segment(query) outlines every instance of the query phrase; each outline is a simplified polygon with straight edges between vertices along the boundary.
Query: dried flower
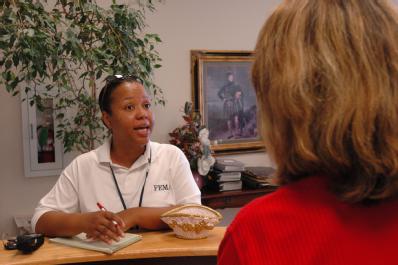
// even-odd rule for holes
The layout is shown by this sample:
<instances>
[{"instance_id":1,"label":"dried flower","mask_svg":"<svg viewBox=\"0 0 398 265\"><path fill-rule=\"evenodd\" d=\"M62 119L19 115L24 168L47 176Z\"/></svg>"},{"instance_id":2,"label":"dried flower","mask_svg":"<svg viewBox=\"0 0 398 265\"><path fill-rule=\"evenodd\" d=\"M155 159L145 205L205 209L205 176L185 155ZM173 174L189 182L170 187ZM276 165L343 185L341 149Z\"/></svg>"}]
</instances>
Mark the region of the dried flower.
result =
<instances>
[{"instance_id":1,"label":"dried flower","mask_svg":"<svg viewBox=\"0 0 398 265\"><path fill-rule=\"evenodd\" d=\"M175 128L169 135L171 138L170 143L178 147L183 151L187 158L190 164L191 170L197 170L197 159L202 157L201 144L198 138L199 132L202 128L201 121L201 116L199 112L193 111L192 104L191 102L186 102L184 108L184 113L183 118L186 123L180 127Z\"/></svg>"}]
</instances>

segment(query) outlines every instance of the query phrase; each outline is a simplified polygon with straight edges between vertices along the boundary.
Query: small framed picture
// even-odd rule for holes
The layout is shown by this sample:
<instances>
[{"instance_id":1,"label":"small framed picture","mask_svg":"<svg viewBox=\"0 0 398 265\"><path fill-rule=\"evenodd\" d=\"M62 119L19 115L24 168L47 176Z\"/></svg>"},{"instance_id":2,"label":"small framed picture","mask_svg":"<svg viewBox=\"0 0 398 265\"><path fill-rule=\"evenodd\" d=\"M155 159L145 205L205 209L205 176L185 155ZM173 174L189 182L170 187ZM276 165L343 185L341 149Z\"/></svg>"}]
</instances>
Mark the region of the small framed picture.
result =
<instances>
[{"instance_id":1,"label":"small framed picture","mask_svg":"<svg viewBox=\"0 0 398 265\"><path fill-rule=\"evenodd\" d=\"M217 153L222 153L258 151L264 148L261 136L257 107L256 95L251 80L251 69L254 57L252 51L221 51L193 50L191 53L192 95L195 108L201 113L202 119L202 123L210 130L209 138L211 141L211 148Z\"/></svg>"},{"instance_id":2,"label":"small framed picture","mask_svg":"<svg viewBox=\"0 0 398 265\"><path fill-rule=\"evenodd\" d=\"M56 114L56 110L54 110L55 103L53 98L49 97L42 99L42 105L40 109L36 104L30 104L31 93L29 93L27 98L24 98L21 105L22 109L22 126L24 157L24 168L26 177L59 176L64 167L64 158L62 141L56 138L56 131L57 125ZM38 86L37 90L43 90L44 88Z\"/></svg>"}]
</instances>

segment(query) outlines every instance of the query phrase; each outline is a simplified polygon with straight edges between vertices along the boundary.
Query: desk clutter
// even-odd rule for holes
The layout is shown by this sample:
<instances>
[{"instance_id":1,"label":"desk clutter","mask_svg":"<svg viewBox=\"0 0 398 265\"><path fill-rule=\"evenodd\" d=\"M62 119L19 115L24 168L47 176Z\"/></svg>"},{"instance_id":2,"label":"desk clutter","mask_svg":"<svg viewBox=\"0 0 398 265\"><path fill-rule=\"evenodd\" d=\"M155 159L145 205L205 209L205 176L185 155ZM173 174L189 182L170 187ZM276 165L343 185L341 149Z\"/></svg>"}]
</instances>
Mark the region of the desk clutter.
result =
<instances>
[{"instance_id":1,"label":"desk clutter","mask_svg":"<svg viewBox=\"0 0 398 265\"><path fill-rule=\"evenodd\" d=\"M234 159L221 159L217 158L215 163L212 169L208 174L206 180L206 186L210 189L218 191L222 191L241 190L242 186L241 174L244 170L244 163L241 162Z\"/></svg>"},{"instance_id":2,"label":"desk clutter","mask_svg":"<svg viewBox=\"0 0 398 265\"><path fill-rule=\"evenodd\" d=\"M29 254L42 246L44 242L44 235L42 234L38 234L33 233L29 234L21 235L18 236L14 239L9 239L5 244L3 241L4 247L4 249L9 250L14 250L18 249L19 250L24 254Z\"/></svg>"},{"instance_id":3,"label":"desk clutter","mask_svg":"<svg viewBox=\"0 0 398 265\"><path fill-rule=\"evenodd\" d=\"M278 186L275 181L275 176L276 170L271 167L245 167L244 163L241 162L234 159L216 159L215 164L206 177L206 187L212 190L219 191L227 191L240 190L244 187L251 189L255 189L267 187L274 187Z\"/></svg>"},{"instance_id":4,"label":"desk clutter","mask_svg":"<svg viewBox=\"0 0 398 265\"><path fill-rule=\"evenodd\" d=\"M270 167L246 167L245 171L242 174L242 180L245 186L249 188L255 188L253 189L268 187L277 187L278 185L276 181L275 175L276 171L274 168Z\"/></svg>"}]
</instances>

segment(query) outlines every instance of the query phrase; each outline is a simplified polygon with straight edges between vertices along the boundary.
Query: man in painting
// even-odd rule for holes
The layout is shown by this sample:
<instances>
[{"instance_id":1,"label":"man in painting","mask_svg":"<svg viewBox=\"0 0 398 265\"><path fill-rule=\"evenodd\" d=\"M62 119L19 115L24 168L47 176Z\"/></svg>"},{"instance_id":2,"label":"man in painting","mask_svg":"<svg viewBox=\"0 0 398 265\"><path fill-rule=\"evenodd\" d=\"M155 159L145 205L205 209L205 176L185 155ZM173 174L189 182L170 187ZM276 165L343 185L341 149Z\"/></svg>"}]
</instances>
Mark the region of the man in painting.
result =
<instances>
[{"instance_id":1,"label":"man in painting","mask_svg":"<svg viewBox=\"0 0 398 265\"><path fill-rule=\"evenodd\" d=\"M243 93L241 88L234 80L234 74L231 72L227 72L227 83L221 87L218 93L219 98L224 101L223 108L223 116L227 123L228 132L229 134L228 139L232 138L235 136L240 136L243 126L243 121L242 119L244 111L243 106ZM234 134L234 130L236 131Z\"/></svg>"}]
</instances>

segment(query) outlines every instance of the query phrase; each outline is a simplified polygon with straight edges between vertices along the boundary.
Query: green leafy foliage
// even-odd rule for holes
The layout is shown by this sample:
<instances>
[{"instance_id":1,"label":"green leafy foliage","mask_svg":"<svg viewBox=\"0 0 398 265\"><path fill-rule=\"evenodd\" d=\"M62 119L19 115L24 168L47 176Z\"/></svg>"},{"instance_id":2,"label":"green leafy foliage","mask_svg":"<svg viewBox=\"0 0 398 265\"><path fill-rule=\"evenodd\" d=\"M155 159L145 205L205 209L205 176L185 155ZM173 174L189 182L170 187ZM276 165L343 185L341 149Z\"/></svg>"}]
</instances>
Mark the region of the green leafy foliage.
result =
<instances>
[{"instance_id":1,"label":"green leafy foliage","mask_svg":"<svg viewBox=\"0 0 398 265\"><path fill-rule=\"evenodd\" d=\"M43 100L50 97L55 99L54 109L58 123L56 136L63 141L66 152L73 150L86 151L93 149L95 144L101 142L106 135L100 117L99 109L96 103L97 92L103 85L103 79L109 75L120 74L124 75L133 74L143 80L145 86L153 96L155 103L165 105L162 90L153 82L152 75L154 69L159 68L161 59L154 48L161 40L157 34L144 34L145 22L145 10L155 10L154 0L139 1L134 7L123 4L117 4L115 0L108 8L101 7L93 0L58 0L51 8L46 2L29 0L0 1L0 82L11 95L22 93L31 105L35 104L39 109L43 107Z\"/></svg>"}]
</instances>

